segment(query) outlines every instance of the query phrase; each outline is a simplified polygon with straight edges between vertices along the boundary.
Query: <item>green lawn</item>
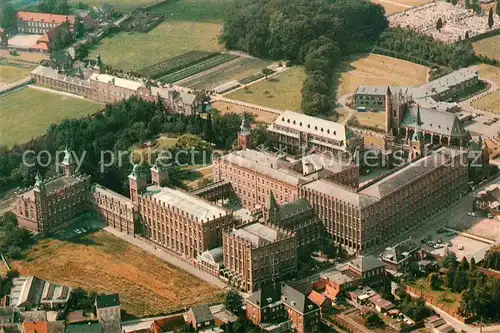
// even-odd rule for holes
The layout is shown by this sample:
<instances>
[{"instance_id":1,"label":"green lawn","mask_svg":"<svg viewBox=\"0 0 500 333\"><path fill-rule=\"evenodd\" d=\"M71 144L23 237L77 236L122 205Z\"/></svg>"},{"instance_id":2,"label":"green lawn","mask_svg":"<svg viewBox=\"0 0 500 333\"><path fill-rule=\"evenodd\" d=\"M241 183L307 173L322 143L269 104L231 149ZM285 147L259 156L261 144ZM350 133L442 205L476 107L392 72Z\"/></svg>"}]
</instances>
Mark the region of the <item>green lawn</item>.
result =
<instances>
[{"instance_id":1,"label":"green lawn","mask_svg":"<svg viewBox=\"0 0 500 333\"><path fill-rule=\"evenodd\" d=\"M261 72L261 70L271 64L273 62L260 59L247 58L229 65L220 71L213 72L204 76L183 82L182 85L194 89L211 89L233 80L241 80L247 77Z\"/></svg>"},{"instance_id":2,"label":"green lawn","mask_svg":"<svg viewBox=\"0 0 500 333\"><path fill-rule=\"evenodd\" d=\"M0 64L0 87L4 86L29 76L32 69L24 67L7 64L8 65Z\"/></svg>"},{"instance_id":3,"label":"green lawn","mask_svg":"<svg viewBox=\"0 0 500 333\"><path fill-rule=\"evenodd\" d=\"M472 103L473 106L479 109L483 110L497 114L500 114L500 90L496 91L473 102Z\"/></svg>"},{"instance_id":4,"label":"green lawn","mask_svg":"<svg viewBox=\"0 0 500 333\"><path fill-rule=\"evenodd\" d=\"M24 143L37 136L43 135L51 124L58 123L65 119L82 117L96 112L104 107L100 104L88 101L37 90L30 88L26 88L7 95L0 98L0 145L5 144L9 147L16 143Z\"/></svg>"},{"instance_id":5,"label":"green lawn","mask_svg":"<svg viewBox=\"0 0 500 333\"><path fill-rule=\"evenodd\" d=\"M98 54L100 54L104 63L125 71L136 70L157 63L166 59L192 50L215 51L220 51L222 47L218 42L218 36L222 28L222 24L210 23L204 23L184 21L171 21L163 23L148 33L142 33L122 32L105 38L91 51L90 58L94 58Z\"/></svg>"},{"instance_id":6,"label":"green lawn","mask_svg":"<svg viewBox=\"0 0 500 333\"><path fill-rule=\"evenodd\" d=\"M228 13L228 9L235 0L170 0L166 3L155 7L153 11L164 14L168 20L193 21L200 22L223 23L225 17Z\"/></svg>"},{"instance_id":7,"label":"green lawn","mask_svg":"<svg viewBox=\"0 0 500 333\"><path fill-rule=\"evenodd\" d=\"M445 310L451 310L455 312L458 311L460 305L461 299L461 295L456 293L451 292L444 288L439 290L435 290L431 289L428 281L425 277L417 280L410 285L420 291L421 290L423 294L429 297L432 297L433 299L447 308L449 308Z\"/></svg>"},{"instance_id":8,"label":"green lawn","mask_svg":"<svg viewBox=\"0 0 500 333\"><path fill-rule=\"evenodd\" d=\"M286 109L300 112L301 98L301 89L306 76L304 68L300 66L296 66L266 80L263 80L249 86L247 90L241 89L228 95L227 97L255 104L282 109Z\"/></svg>"},{"instance_id":9,"label":"green lawn","mask_svg":"<svg viewBox=\"0 0 500 333\"><path fill-rule=\"evenodd\" d=\"M473 47L477 54L498 60L500 62L500 35L490 37L486 38L473 43Z\"/></svg>"},{"instance_id":10,"label":"green lawn","mask_svg":"<svg viewBox=\"0 0 500 333\"><path fill-rule=\"evenodd\" d=\"M112 6L116 11L121 12L126 12L130 11L135 8L157 2L157 0L106 0L105 2ZM70 3L76 4L82 2L88 4L92 6L100 6L103 2L102 0L69 0Z\"/></svg>"}]
</instances>

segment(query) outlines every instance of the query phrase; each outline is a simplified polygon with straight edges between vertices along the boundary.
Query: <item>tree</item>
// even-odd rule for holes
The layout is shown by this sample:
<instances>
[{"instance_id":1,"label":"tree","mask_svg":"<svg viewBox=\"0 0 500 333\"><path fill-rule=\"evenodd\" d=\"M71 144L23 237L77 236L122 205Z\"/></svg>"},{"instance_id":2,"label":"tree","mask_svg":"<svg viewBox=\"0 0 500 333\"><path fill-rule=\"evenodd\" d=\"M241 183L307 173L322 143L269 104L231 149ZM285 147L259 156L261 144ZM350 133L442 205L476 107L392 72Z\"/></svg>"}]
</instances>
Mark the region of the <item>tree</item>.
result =
<instances>
[{"instance_id":1,"label":"tree","mask_svg":"<svg viewBox=\"0 0 500 333\"><path fill-rule=\"evenodd\" d=\"M383 328L385 325L384 321L375 313L371 312L368 314L367 314L364 320L364 322L365 326L371 329L378 328Z\"/></svg>"},{"instance_id":2,"label":"tree","mask_svg":"<svg viewBox=\"0 0 500 333\"><path fill-rule=\"evenodd\" d=\"M492 6L489 11L488 20L488 26L490 30L492 28L494 24L493 10Z\"/></svg>"},{"instance_id":3,"label":"tree","mask_svg":"<svg viewBox=\"0 0 500 333\"><path fill-rule=\"evenodd\" d=\"M226 293L224 303L226 309L234 314L239 315L242 310L243 303L243 299L241 295L236 291L231 289Z\"/></svg>"},{"instance_id":4,"label":"tree","mask_svg":"<svg viewBox=\"0 0 500 333\"><path fill-rule=\"evenodd\" d=\"M445 252L445 254L441 262L441 266L445 268L449 268L455 264L457 263L457 257L455 253L448 249L446 249Z\"/></svg>"},{"instance_id":5,"label":"tree","mask_svg":"<svg viewBox=\"0 0 500 333\"><path fill-rule=\"evenodd\" d=\"M500 0L497 0L496 8L496 12L499 17L500 15Z\"/></svg>"},{"instance_id":6,"label":"tree","mask_svg":"<svg viewBox=\"0 0 500 333\"><path fill-rule=\"evenodd\" d=\"M274 73L274 71L273 70L266 67L267 68L263 68L261 72L265 77L266 80L268 77L268 75L270 75Z\"/></svg>"},{"instance_id":7,"label":"tree","mask_svg":"<svg viewBox=\"0 0 500 333\"><path fill-rule=\"evenodd\" d=\"M17 23L16 15L16 11L12 5L8 2L4 2L1 6L0 11L0 27L6 30L7 31L11 31L16 29Z\"/></svg>"},{"instance_id":8,"label":"tree","mask_svg":"<svg viewBox=\"0 0 500 333\"><path fill-rule=\"evenodd\" d=\"M84 24L80 18L76 17L75 25L74 27L75 37L78 38L82 37L84 34L85 27Z\"/></svg>"},{"instance_id":9,"label":"tree","mask_svg":"<svg viewBox=\"0 0 500 333\"><path fill-rule=\"evenodd\" d=\"M456 6L458 2L458 0L453 0L451 1L452 5Z\"/></svg>"},{"instance_id":10,"label":"tree","mask_svg":"<svg viewBox=\"0 0 500 333\"><path fill-rule=\"evenodd\" d=\"M213 138L212 119L212 115L209 113L208 112L206 121L204 125L204 132L203 137L205 141L209 142L213 142Z\"/></svg>"},{"instance_id":11,"label":"tree","mask_svg":"<svg viewBox=\"0 0 500 333\"><path fill-rule=\"evenodd\" d=\"M196 95L201 104L201 110L202 112L206 112L208 106L210 105L211 99L210 97L205 90L199 90L195 92Z\"/></svg>"},{"instance_id":12,"label":"tree","mask_svg":"<svg viewBox=\"0 0 500 333\"><path fill-rule=\"evenodd\" d=\"M437 22L436 25L436 29L440 32L443 26L443 22L441 17L440 17Z\"/></svg>"},{"instance_id":13,"label":"tree","mask_svg":"<svg viewBox=\"0 0 500 333\"><path fill-rule=\"evenodd\" d=\"M469 33L470 32L466 31L465 36L465 40L468 40L470 38Z\"/></svg>"},{"instance_id":14,"label":"tree","mask_svg":"<svg viewBox=\"0 0 500 333\"><path fill-rule=\"evenodd\" d=\"M433 290L437 290L441 288L441 284L442 282L438 274L438 273L433 272L435 273L431 273L428 278L429 282L430 285Z\"/></svg>"}]
</instances>

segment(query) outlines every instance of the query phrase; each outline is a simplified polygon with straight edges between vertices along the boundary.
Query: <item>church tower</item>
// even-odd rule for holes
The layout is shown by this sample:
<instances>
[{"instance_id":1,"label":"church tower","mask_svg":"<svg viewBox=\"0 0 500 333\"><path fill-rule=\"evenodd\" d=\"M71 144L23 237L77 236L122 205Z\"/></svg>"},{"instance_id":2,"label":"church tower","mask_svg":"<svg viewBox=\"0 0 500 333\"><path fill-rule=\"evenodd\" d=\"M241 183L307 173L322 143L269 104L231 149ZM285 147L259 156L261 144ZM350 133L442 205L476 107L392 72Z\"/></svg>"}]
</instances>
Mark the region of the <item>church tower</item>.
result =
<instances>
[{"instance_id":1,"label":"church tower","mask_svg":"<svg viewBox=\"0 0 500 333\"><path fill-rule=\"evenodd\" d=\"M392 136L392 94L390 88L388 85L385 97L385 127L386 135Z\"/></svg>"},{"instance_id":2,"label":"church tower","mask_svg":"<svg viewBox=\"0 0 500 333\"><path fill-rule=\"evenodd\" d=\"M161 160L157 159L154 164L151 168L150 167L152 184L154 185L161 186L165 186L169 179L169 175L167 170L166 168L161 161Z\"/></svg>"},{"instance_id":3,"label":"church tower","mask_svg":"<svg viewBox=\"0 0 500 333\"><path fill-rule=\"evenodd\" d=\"M238 145L242 150L246 150L249 146L250 140L250 134L251 136L250 130L245 121L245 116L243 115L239 133L238 134Z\"/></svg>"},{"instance_id":4,"label":"church tower","mask_svg":"<svg viewBox=\"0 0 500 333\"><path fill-rule=\"evenodd\" d=\"M69 176L73 175L73 174L76 169L76 165L71 152L67 147L64 152L64 158L62 162L61 163L62 168L63 167L65 176Z\"/></svg>"},{"instance_id":5,"label":"church tower","mask_svg":"<svg viewBox=\"0 0 500 333\"><path fill-rule=\"evenodd\" d=\"M137 206L139 203L139 195L146 189L147 185L147 180L146 175L142 174L139 168L139 165L135 164L131 173L128 177L129 179L130 198L131 198L133 204Z\"/></svg>"},{"instance_id":6,"label":"church tower","mask_svg":"<svg viewBox=\"0 0 500 333\"><path fill-rule=\"evenodd\" d=\"M416 118L416 126L415 131L413 135L410 139L409 145L410 145L409 155L409 159L412 161L422 156L424 152L424 137L421 128L422 123L421 119L420 110L420 106L418 106Z\"/></svg>"},{"instance_id":7,"label":"church tower","mask_svg":"<svg viewBox=\"0 0 500 333\"><path fill-rule=\"evenodd\" d=\"M46 189L44 181L38 172L35 178L35 184L33 190L34 194L34 198L36 209L37 230L43 233L43 227L47 218L46 199Z\"/></svg>"},{"instance_id":8,"label":"church tower","mask_svg":"<svg viewBox=\"0 0 500 333\"><path fill-rule=\"evenodd\" d=\"M267 219L270 223L275 224L279 224L280 220L280 208L275 199L274 195L272 191L270 191L270 192L266 207L267 215Z\"/></svg>"}]
</instances>

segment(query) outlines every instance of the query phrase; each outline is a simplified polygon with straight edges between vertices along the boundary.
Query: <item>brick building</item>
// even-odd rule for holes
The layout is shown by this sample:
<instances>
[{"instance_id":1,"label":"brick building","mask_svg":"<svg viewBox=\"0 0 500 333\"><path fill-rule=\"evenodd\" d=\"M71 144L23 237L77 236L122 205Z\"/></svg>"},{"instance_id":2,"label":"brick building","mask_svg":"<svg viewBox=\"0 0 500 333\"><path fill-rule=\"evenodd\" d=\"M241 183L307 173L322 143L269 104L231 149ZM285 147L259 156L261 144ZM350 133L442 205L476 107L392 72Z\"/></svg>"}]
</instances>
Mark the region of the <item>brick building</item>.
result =
<instances>
[{"instance_id":1,"label":"brick building","mask_svg":"<svg viewBox=\"0 0 500 333\"><path fill-rule=\"evenodd\" d=\"M365 185L357 191L350 189L319 179L301 186L300 195L309 201L324 224L327 232L334 240L356 251L361 252L374 246L381 245L401 232L409 229L422 222L426 218L443 207L450 204L467 192L467 183L468 177L467 156L466 152L445 148L441 148L421 158L394 170L390 173Z\"/></svg>"},{"instance_id":2,"label":"brick building","mask_svg":"<svg viewBox=\"0 0 500 333\"><path fill-rule=\"evenodd\" d=\"M153 102L160 100L168 112L181 113L188 115L193 115L198 113L201 107L201 103L198 97L194 94L185 91L180 87L152 87L148 88L143 81L127 79L107 74L100 74L96 68L94 73L87 79L75 77L71 77L61 74L56 70L49 67L39 66L31 72L31 77L36 83L44 85L57 90L67 92L104 103L116 102L134 96L141 99Z\"/></svg>"},{"instance_id":3,"label":"brick building","mask_svg":"<svg viewBox=\"0 0 500 333\"><path fill-rule=\"evenodd\" d=\"M326 152L341 156L346 152L354 152L356 148L361 145L360 139L351 133L345 125L295 112L290 111L286 111L279 116L267 129L274 139L278 144L288 148L292 152L300 152L304 150L307 152L313 149L317 152Z\"/></svg>"},{"instance_id":4,"label":"brick building","mask_svg":"<svg viewBox=\"0 0 500 333\"><path fill-rule=\"evenodd\" d=\"M251 223L224 232L223 246L224 266L222 272L222 276L227 279L236 287L247 292L252 292L260 288L264 285L288 276L292 276L296 274L297 270L297 261L296 240L295 233L289 231L275 226L258 223Z\"/></svg>"},{"instance_id":5,"label":"brick building","mask_svg":"<svg viewBox=\"0 0 500 333\"><path fill-rule=\"evenodd\" d=\"M395 273L397 272L401 273L405 272L409 270L411 261L419 261L418 252L420 249L420 245L413 239L409 238L399 243L392 247L387 248L381 256L381 258L385 265L386 269Z\"/></svg>"},{"instance_id":6,"label":"brick building","mask_svg":"<svg viewBox=\"0 0 500 333\"><path fill-rule=\"evenodd\" d=\"M276 329L290 329L300 333L317 332L320 321L320 308L304 294L285 284L282 283L268 286L264 286L245 299L246 309L246 317L255 324L265 329L271 326Z\"/></svg>"},{"instance_id":7,"label":"brick building","mask_svg":"<svg viewBox=\"0 0 500 333\"><path fill-rule=\"evenodd\" d=\"M16 197L14 211L21 227L40 233L49 233L67 224L67 222L90 210L90 180L89 176L73 174L74 165L71 159L70 152L66 150L65 161L63 165L65 171L64 175L46 180L37 175L34 187L26 191L19 193Z\"/></svg>"},{"instance_id":8,"label":"brick building","mask_svg":"<svg viewBox=\"0 0 500 333\"><path fill-rule=\"evenodd\" d=\"M474 208L480 211L490 214L500 220L500 184L494 184L487 187L483 190L479 192L476 196L474 200Z\"/></svg>"},{"instance_id":9,"label":"brick building","mask_svg":"<svg viewBox=\"0 0 500 333\"><path fill-rule=\"evenodd\" d=\"M130 199L104 187L98 184L93 185L91 190L92 202L94 207L94 211L102 220L115 229L130 235L134 235L135 228L135 224L138 220L138 211L137 207L133 205Z\"/></svg>"},{"instance_id":10,"label":"brick building","mask_svg":"<svg viewBox=\"0 0 500 333\"><path fill-rule=\"evenodd\" d=\"M146 237L153 242L178 254L190 258L195 258L205 251L222 246L223 230L233 227L232 212L196 196L186 192L156 185L147 186L146 177L136 166L129 176L131 199L132 203L138 206L140 216Z\"/></svg>"},{"instance_id":11,"label":"brick building","mask_svg":"<svg viewBox=\"0 0 500 333\"><path fill-rule=\"evenodd\" d=\"M42 13L31 12L27 12L19 11L17 14L17 28L18 32L22 33L33 34L38 34L42 35L46 33L52 29L57 27L67 22L71 30L74 28L76 18L72 15L62 15Z\"/></svg>"}]
</instances>

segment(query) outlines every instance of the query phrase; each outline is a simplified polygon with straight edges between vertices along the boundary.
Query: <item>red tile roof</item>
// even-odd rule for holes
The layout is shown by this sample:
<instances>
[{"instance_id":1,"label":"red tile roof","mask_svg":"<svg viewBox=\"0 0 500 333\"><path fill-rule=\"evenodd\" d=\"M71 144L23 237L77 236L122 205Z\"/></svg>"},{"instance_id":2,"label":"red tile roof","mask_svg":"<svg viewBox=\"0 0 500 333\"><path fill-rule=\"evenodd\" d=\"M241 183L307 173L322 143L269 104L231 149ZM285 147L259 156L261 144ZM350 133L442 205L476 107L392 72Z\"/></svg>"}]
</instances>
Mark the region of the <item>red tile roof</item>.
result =
<instances>
[{"instance_id":1,"label":"red tile roof","mask_svg":"<svg viewBox=\"0 0 500 333\"><path fill-rule=\"evenodd\" d=\"M48 322L24 322L23 325L23 332L26 333L49 333L48 330Z\"/></svg>"},{"instance_id":2,"label":"red tile roof","mask_svg":"<svg viewBox=\"0 0 500 333\"><path fill-rule=\"evenodd\" d=\"M309 295L308 298L315 304L319 307L322 305L326 298L325 296L313 290Z\"/></svg>"},{"instance_id":3,"label":"red tile roof","mask_svg":"<svg viewBox=\"0 0 500 333\"><path fill-rule=\"evenodd\" d=\"M49 23L57 23L61 24L67 21L73 26L75 22L75 17L71 15L61 15L42 13L27 12L19 11L17 14L17 18L24 21L46 22Z\"/></svg>"}]
</instances>

